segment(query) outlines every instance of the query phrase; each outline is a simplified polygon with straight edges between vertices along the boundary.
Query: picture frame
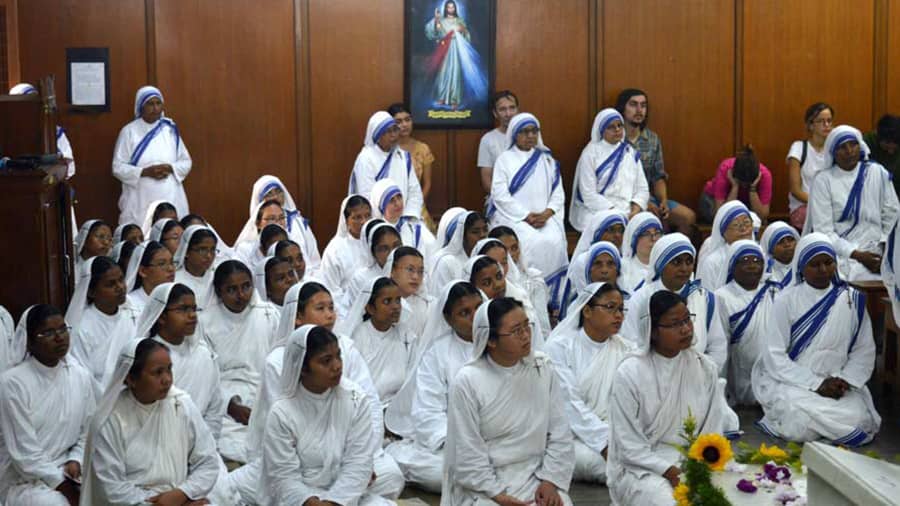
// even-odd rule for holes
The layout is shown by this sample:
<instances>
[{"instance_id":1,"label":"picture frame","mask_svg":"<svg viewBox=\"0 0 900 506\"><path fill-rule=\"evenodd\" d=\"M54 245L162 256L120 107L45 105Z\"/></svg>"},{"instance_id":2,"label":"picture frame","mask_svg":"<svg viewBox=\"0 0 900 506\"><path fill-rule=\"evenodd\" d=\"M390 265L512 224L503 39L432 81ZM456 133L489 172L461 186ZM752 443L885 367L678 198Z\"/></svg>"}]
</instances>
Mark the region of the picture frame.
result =
<instances>
[{"instance_id":1,"label":"picture frame","mask_svg":"<svg viewBox=\"0 0 900 506\"><path fill-rule=\"evenodd\" d=\"M416 128L433 129L479 129L492 128L494 123L490 102L494 87L496 0L405 0L404 13L404 97Z\"/></svg>"}]
</instances>

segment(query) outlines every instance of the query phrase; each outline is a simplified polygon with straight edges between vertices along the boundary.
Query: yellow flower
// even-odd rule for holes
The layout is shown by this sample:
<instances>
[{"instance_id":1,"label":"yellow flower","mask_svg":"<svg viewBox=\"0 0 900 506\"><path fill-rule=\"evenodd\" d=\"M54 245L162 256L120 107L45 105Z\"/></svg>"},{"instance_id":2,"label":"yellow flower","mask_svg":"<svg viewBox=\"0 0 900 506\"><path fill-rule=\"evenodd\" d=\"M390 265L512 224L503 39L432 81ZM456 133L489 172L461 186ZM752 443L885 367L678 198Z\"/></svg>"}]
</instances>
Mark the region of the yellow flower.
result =
<instances>
[{"instance_id":1,"label":"yellow flower","mask_svg":"<svg viewBox=\"0 0 900 506\"><path fill-rule=\"evenodd\" d=\"M788 460L788 454L783 450L775 445L767 447L765 443L761 443L759 450L759 454L764 457L777 463L778 464L782 464Z\"/></svg>"},{"instance_id":2,"label":"yellow flower","mask_svg":"<svg viewBox=\"0 0 900 506\"><path fill-rule=\"evenodd\" d=\"M709 468L715 471L723 471L727 462L731 460L733 454L730 442L720 434L701 434L691 446L688 453L690 458L707 464Z\"/></svg>"},{"instance_id":3,"label":"yellow flower","mask_svg":"<svg viewBox=\"0 0 900 506\"><path fill-rule=\"evenodd\" d=\"M689 498L689 494L690 490L688 486L684 483L680 483L673 491L673 496L676 501L677 506L691 506Z\"/></svg>"}]
</instances>

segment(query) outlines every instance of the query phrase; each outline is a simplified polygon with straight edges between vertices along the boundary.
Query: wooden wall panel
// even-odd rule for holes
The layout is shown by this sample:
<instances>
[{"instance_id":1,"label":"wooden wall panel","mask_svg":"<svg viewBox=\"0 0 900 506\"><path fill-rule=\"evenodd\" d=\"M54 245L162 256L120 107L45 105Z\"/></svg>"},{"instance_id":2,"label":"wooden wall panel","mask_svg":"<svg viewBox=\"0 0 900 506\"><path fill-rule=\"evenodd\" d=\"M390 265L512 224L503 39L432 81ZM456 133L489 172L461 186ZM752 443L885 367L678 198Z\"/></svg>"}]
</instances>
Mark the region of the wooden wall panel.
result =
<instances>
[{"instance_id":1,"label":"wooden wall panel","mask_svg":"<svg viewBox=\"0 0 900 506\"><path fill-rule=\"evenodd\" d=\"M311 104L313 177L316 187L313 199L314 230L323 248L334 233L341 201L346 194L350 175L355 158L362 146L369 117L376 111L385 109L391 103L403 98L403 0L383 0L375 2L361 2L353 0L310 1L310 86L313 99Z\"/></svg>"},{"instance_id":2,"label":"wooden wall panel","mask_svg":"<svg viewBox=\"0 0 900 506\"><path fill-rule=\"evenodd\" d=\"M850 124L865 131L872 127L874 10L873 1L813 0L753 0L743 2L744 11L742 125L743 141L755 145L760 160L774 172L773 212L787 212L788 179L785 158L791 142L806 137L802 114L809 105L818 101L830 103L835 109L836 124Z\"/></svg>"},{"instance_id":3,"label":"wooden wall panel","mask_svg":"<svg viewBox=\"0 0 900 506\"><path fill-rule=\"evenodd\" d=\"M293 0L267 0L250 3L242 0L220 0L213 2L198 0L155 0L155 61L157 82L166 99L167 113L177 122L194 162L192 171L185 184L192 211L209 216L226 241L232 242L246 220L251 186L260 175L268 173L280 177L300 204L311 189L300 187L297 168L297 126L294 71Z\"/></svg>"},{"instance_id":4,"label":"wooden wall panel","mask_svg":"<svg viewBox=\"0 0 900 506\"><path fill-rule=\"evenodd\" d=\"M679 0L637 0L629 2L606 1L600 11L602 46L597 53L603 67L601 76L603 93L601 107L613 107L618 93L629 87L642 88L648 95L650 128L658 133L662 142L666 169L670 176L668 191L670 197L694 208L704 183L714 173L719 161L733 153L734 88L734 2L730 0L687 1Z\"/></svg>"},{"instance_id":5,"label":"wooden wall panel","mask_svg":"<svg viewBox=\"0 0 900 506\"><path fill-rule=\"evenodd\" d=\"M147 81L145 10L144 0L29 0L18 2L19 48L22 81L35 83L41 76L56 74L56 89L60 111L60 124L64 127L73 146L77 173L74 180L77 201L76 214L80 221L97 217L115 223L118 219L117 202L122 186L111 174L112 151L120 128L133 118L134 93ZM65 52L66 47L108 47L110 51L111 111L107 113L73 113L65 103L66 78Z\"/></svg>"},{"instance_id":6,"label":"wooden wall panel","mask_svg":"<svg viewBox=\"0 0 900 506\"><path fill-rule=\"evenodd\" d=\"M878 115L887 112L894 114L900 114L900 69L897 64L900 60L900 19L900 1L896 0L891 0L887 2L888 18L889 20L887 24L888 49L886 61L887 85L886 89L887 95L886 111L877 111Z\"/></svg>"},{"instance_id":7,"label":"wooden wall panel","mask_svg":"<svg viewBox=\"0 0 900 506\"><path fill-rule=\"evenodd\" d=\"M0 46L4 51L0 58L5 61L6 73L5 75L7 88L13 86L20 81L19 54L17 0L0 0L0 8L4 13L5 25L0 27L0 32L3 32L3 40L0 40ZM8 89L4 89L0 88L0 92L6 93Z\"/></svg>"}]
</instances>

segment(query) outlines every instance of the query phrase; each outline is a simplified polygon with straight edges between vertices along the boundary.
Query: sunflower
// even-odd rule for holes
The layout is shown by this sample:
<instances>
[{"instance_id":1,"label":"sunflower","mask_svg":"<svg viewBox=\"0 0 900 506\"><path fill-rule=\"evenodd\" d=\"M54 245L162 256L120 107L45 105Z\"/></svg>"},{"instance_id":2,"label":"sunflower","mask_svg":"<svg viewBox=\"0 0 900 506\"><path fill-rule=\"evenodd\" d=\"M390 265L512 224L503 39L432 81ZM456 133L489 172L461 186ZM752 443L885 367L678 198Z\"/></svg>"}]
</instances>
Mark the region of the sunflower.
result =
<instances>
[{"instance_id":1,"label":"sunflower","mask_svg":"<svg viewBox=\"0 0 900 506\"><path fill-rule=\"evenodd\" d=\"M676 501L677 506L691 506L689 498L690 489L685 483L681 483L673 490L673 497Z\"/></svg>"},{"instance_id":2,"label":"sunflower","mask_svg":"<svg viewBox=\"0 0 900 506\"><path fill-rule=\"evenodd\" d=\"M768 448L764 442L760 446L758 453L764 457L779 464L783 464L787 461L789 457L787 453L776 445L773 445Z\"/></svg>"},{"instance_id":3,"label":"sunflower","mask_svg":"<svg viewBox=\"0 0 900 506\"><path fill-rule=\"evenodd\" d=\"M705 463L711 470L718 471L723 471L727 462L732 458L733 454L730 442L720 434L701 434L691 446L688 453L689 458Z\"/></svg>"}]
</instances>

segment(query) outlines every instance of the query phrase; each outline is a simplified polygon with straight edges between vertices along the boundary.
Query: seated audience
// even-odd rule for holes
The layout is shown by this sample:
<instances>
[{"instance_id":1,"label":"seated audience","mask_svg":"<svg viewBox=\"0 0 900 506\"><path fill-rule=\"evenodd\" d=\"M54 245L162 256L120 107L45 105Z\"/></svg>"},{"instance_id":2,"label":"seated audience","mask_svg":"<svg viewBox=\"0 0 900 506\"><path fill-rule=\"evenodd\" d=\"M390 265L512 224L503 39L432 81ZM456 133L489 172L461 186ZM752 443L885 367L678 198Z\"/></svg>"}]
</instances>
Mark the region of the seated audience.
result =
<instances>
[{"instance_id":1,"label":"seated audience","mask_svg":"<svg viewBox=\"0 0 900 506\"><path fill-rule=\"evenodd\" d=\"M769 214L770 205L772 196L772 175L768 168L758 161L752 147L746 145L735 157L729 158L721 162L713 179L706 182L699 210L701 218L707 223L712 221L718 210L724 203L737 200L741 202L762 220L766 220Z\"/></svg>"},{"instance_id":2,"label":"seated audience","mask_svg":"<svg viewBox=\"0 0 900 506\"><path fill-rule=\"evenodd\" d=\"M900 116L885 114L879 119L874 132L870 132L864 135L864 141L871 150L870 159L882 165L891 174L896 194L900 194L900 150L898 146L900 142Z\"/></svg>"}]
</instances>

